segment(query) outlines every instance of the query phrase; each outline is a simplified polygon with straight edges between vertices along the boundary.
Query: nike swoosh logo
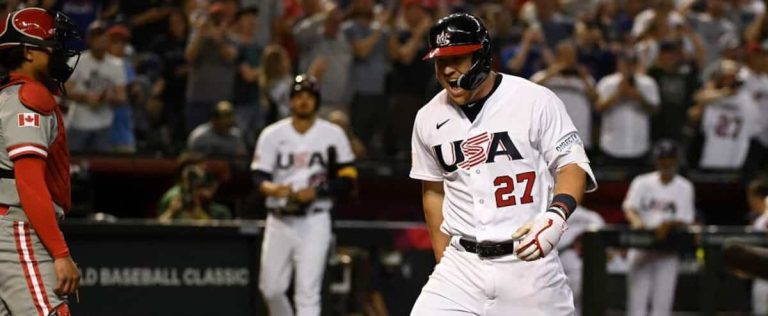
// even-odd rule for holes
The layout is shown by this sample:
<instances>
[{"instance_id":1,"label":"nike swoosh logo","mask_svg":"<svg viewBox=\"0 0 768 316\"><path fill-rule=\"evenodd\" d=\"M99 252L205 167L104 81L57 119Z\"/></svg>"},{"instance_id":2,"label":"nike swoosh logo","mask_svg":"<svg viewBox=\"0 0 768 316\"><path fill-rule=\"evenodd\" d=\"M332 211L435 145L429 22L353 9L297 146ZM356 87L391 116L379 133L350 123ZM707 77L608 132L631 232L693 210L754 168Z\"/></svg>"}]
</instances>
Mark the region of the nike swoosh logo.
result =
<instances>
[{"instance_id":1,"label":"nike swoosh logo","mask_svg":"<svg viewBox=\"0 0 768 316\"><path fill-rule=\"evenodd\" d=\"M436 125L436 129L439 129L449 121L451 119L447 119L441 123L439 123Z\"/></svg>"}]
</instances>

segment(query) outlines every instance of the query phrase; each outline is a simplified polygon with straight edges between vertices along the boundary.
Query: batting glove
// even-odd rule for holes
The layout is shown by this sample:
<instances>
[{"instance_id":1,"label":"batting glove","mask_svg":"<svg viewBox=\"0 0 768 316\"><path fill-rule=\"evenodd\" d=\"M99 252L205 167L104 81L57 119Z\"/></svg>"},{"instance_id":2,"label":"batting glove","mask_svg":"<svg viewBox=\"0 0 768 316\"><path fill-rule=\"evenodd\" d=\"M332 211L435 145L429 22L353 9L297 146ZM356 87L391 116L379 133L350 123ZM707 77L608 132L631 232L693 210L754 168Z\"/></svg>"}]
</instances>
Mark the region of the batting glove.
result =
<instances>
[{"instance_id":1,"label":"batting glove","mask_svg":"<svg viewBox=\"0 0 768 316\"><path fill-rule=\"evenodd\" d=\"M547 211L538 215L518 229L512 236L512 239L520 240L516 253L519 258L525 261L532 261L544 257L552 251L556 246L567 227L565 220L562 216L555 212Z\"/></svg>"}]
</instances>

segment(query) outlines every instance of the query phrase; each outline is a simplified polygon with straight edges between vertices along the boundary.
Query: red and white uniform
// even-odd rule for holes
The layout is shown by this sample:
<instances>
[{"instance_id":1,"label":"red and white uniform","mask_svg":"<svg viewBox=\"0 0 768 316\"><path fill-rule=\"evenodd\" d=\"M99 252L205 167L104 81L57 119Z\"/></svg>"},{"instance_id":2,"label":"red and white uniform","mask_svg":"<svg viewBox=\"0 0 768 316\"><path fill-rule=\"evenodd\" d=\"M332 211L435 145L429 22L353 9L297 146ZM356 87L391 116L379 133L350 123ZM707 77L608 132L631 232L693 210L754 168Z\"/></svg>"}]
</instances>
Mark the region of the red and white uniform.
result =
<instances>
[{"instance_id":1,"label":"red and white uniform","mask_svg":"<svg viewBox=\"0 0 768 316\"><path fill-rule=\"evenodd\" d=\"M576 164L589 174L589 189L593 190L596 186L581 140L562 103L550 90L521 78L500 74L502 82L487 99L475 120L471 122L459 108L449 104L447 93L443 90L418 112L413 130L412 145L413 162L410 177L418 180L442 182L445 190L441 231L453 237L414 307L411 315L425 315L424 311L443 310L445 315L453 315L449 311L480 315L566 315L574 312L572 296L556 251L537 261L525 262L513 255L484 259L464 250L458 241L462 238L478 242L497 242L510 240L513 232L538 214L545 212L551 200L556 170L570 164Z\"/></svg>"},{"instance_id":2,"label":"red and white uniform","mask_svg":"<svg viewBox=\"0 0 768 316\"><path fill-rule=\"evenodd\" d=\"M69 156L61 112L53 96L43 85L29 78L13 73L8 82L0 88L0 149L0 168L2 175L0 182L0 281L0 297L6 305L0 304L0 314L27 315L47 315L58 306L65 303L65 299L52 292L57 280L53 265L53 259L69 256L69 250L58 227L57 218L62 218L70 206L70 189Z\"/></svg>"}]
</instances>

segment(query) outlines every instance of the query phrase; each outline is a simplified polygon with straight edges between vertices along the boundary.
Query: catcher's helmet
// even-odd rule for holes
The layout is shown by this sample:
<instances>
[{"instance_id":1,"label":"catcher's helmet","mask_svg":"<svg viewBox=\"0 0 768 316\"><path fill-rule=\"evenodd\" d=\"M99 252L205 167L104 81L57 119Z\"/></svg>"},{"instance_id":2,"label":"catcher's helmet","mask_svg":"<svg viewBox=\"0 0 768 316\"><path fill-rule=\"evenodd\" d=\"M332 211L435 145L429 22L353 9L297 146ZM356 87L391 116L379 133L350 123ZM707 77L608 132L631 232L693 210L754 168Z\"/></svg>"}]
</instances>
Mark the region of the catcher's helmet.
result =
<instances>
[{"instance_id":1,"label":"catcher's helmet","mask_svg":"<svg viewBox=\"0 0 768 316\"><path fill-rule=\"evenodd\" d=\"M486 79L491 69L490 38L487 30L479 19L469 14L463 13L455 13L441 19L429 30L429 51L422 59L429 60L436 57L461 55L473 53L472 65L468 72L460 76L458 80L458 86L467 90L475 89Z\"/></svg>"},{"instance_id":2,"label":"catcher's helmet","mask_svg":"<svg viewBox=\"0 0 768 316\"><path fill-rule=\"evenodd\" d=\"M69 58L79 55L78 51L67 47L67 41L79 39L74 23L65 15L61 13L53 13L41 8L31 7L12 12L2 18L2 24L0 24L0 50L23 45L33 47L45 47L53 49L49 66L49 75L56 81L63 82L67 80L74 69L67 64Z\"/></svg>"},{"instance_id":3,"label":"catcher's helmet","mask_svg":"<svg viewBox=\"0 0 768 316\"><path fill-rule=\"evenodd\" d=\"M669 139L660 139L654 146L652 153L654 159L675 158L679 158L680 154L678 143L674 141Z\"/></svg>"},{"instance_id":4,"label":"catcher's helmet","mask_svg":"<svg viewBox=\"0 0 768 316\"><path fill-rule=\"evenodd\" d=\"M300 74L295 77L291 88L290 97L292 97L297 94L301 92L306 91L310 92L315 95L317 106L318 108L320 104L320 92L319 85L317 81L313 76L306 74Z\"/></svg>"}]
</instances>

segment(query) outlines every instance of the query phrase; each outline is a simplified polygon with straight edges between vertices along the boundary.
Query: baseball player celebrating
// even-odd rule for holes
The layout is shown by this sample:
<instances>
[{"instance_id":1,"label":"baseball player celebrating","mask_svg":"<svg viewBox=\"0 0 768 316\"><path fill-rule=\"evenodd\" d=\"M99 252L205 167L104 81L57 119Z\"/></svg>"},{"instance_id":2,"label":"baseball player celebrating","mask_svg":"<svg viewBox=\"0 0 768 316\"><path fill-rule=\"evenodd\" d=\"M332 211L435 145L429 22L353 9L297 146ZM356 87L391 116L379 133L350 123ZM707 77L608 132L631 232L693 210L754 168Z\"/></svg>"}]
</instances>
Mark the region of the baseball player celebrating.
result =
<instances>
[{"instance_id":1,"label":"baseball player celebrating","mask_svg":"<svg viewBox=\"0 0 768 316\"><path fill-rule=\"evenodd\" d=\"M2 18L0 26L0 61L9 74L0 84L0 155L0 298L4 304L0 304L0 315L69 315L66 297L78 288L79 272L70 255L69 250L57 223L70 208L69 155L61 111L53 94L46 86L62 86L74 70L65 62L78 53L65 47L64 43L75 36L73 24L62 14L54 14L39 8L26 8L11 13Z\"/></svg>"},{"instance_id":2,"label":"baseball player celebrating","mask_svg":"<svg viewBox=\"0 0 768 316\"><path fill-rule=\"evenodd\" d=\"M437 79L444 89L418 112L413 130L411 178L422 180L425 215L436 259L438 263L411 311L413 315L569 315L574 313L572 294L555 249L566 226L566 220L575 209L585 190L594 190L596 186L581 140L562 103L550 90L521 78L491 71L489 34L481 21L472 15L460 13L444 17L432 27L429 34L429 53L423 58L433 60Z\"/></svg>"},{"instance_id":3,"label":"baseball player celebrating","mask_svg":"<svg viewBox=\"0 0 768 316\"><path fill-rule=\"evenodd\" d=\"M668 140L660 140L653 150L657 170L637 176L631 183L622 207L630 224L635 229L656 229L658 233L664 227L670 227L692 224L694 220L694 187L690 181L677 174L680 153L675 142ZM648 303L651 302L651 315L671 315L679 261L676 254L649 250L631 249L628 254L629 268L627 279L628 293L626 306L628 315L647 315Z\"/></svg>"},{"instance_id":4,"label":"baseball player celebrating","mask_svg":"<svg viewBox=\"0 0 768 316\"><path fill-rule=\"evenodd\" d=\"M340 197L351 192L358 172L353 165L354 156L345 133L340 127L316 117L320 99L319 88L314 78L306 75L300 75L295 78L290 95L291 117L279 121L265 128L258 140L251 168L255 173L255 182L261 193L266 196L266 205L269 212L262 247L259 287L265 299L271 315L294 315L285 291L288 287L292 271L295 267L295 301L297 315L320 315L320 294L323 273L331 238L331 220L329 212L333 205L332 197Z\"/></svg>"}]
</instances>

